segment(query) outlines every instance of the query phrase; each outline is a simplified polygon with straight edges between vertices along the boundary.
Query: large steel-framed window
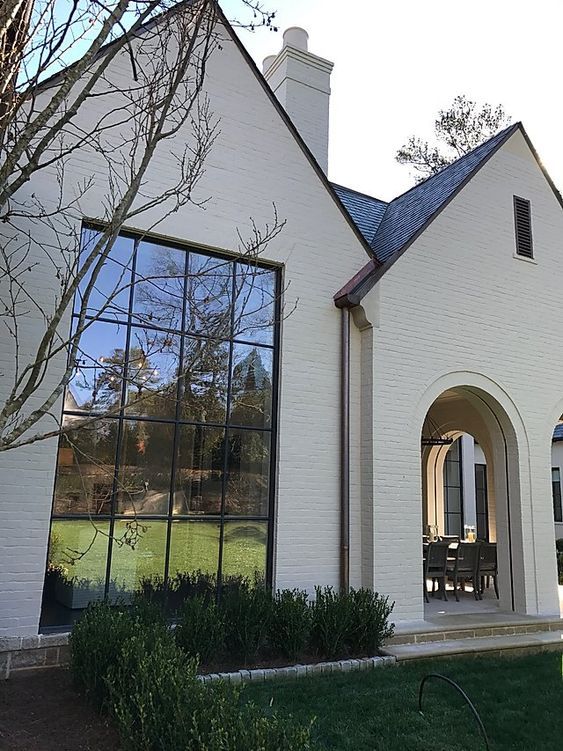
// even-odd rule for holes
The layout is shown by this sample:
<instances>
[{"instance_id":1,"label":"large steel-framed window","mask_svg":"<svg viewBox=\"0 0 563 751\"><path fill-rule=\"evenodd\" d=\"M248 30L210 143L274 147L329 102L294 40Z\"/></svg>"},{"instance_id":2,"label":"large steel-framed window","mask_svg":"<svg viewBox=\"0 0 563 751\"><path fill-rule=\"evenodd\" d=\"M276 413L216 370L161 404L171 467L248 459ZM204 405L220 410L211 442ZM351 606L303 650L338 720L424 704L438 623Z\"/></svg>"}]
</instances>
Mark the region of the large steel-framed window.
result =
<instances>
[{"instance_id":1,"label":"large steel-framed window","mask_svg":"<svg viewBox=\"0 0 563 751\"><path fill-rule=\"evenodd\" d=\"M444 503L445 529L447 535L458 535L463 538L464 530L463 493L462 472L461 439L456 439L448 450L444 464Z\"/></svg>"},{"instance_id":2,"label":"large steel-framed window","mask_svg":"<svg viewBox=\"0 0 563 751\"><path fill-rule=\"evenodd\" d=\"M475 487L476 507L477 535L478 539L482 540L489 541L489 525L488 502L487 473L487 469L486 464L475 463Z\"/></svg>"},{"instance_id":3,"label":"large steel-framed window","mask_svg":"<svg viewBox=\"0 0 563 751\"><path fill-rule=\"evenodd\" d=\"M563 522L562 496L561 489L561 476L559 467L552 467L552 493L554 516L554 520L557 524Z\"/></svg>"},{"instance_id":4,"label":"large steel-framed window","mask_svg":"<svg viewBox=\"0 0 563 751\"><path fill-rule=\"evenodd\" d=\"M72 429L60 438L51 525L49 568L64 578L67 591L57 602L73 609L84 604L69 595L67 581L91 594L129 591L151 576L166 579L178 573L199 570L222 577L230 575L261 576L270 582L280 300L279 271L271 266L231 258L124 232L116 241L90 295L86 323L72 377L64 400L63 423ZM72 325L77 327L81 296L89 281L86 277L77 296ZM83 246L91 245L98 233L93 226L83 230Z\"/></svg>"}]
</instances>

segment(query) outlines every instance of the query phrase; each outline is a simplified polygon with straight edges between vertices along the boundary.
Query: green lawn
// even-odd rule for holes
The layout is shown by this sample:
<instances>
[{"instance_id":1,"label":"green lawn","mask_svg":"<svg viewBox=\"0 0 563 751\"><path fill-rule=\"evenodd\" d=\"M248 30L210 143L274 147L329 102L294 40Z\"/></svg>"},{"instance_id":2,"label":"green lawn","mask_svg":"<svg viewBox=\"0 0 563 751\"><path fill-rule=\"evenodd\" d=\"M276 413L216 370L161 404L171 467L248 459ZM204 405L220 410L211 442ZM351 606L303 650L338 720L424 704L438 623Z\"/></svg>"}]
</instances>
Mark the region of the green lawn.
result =
<instances>
[{"instance_id":1,"label":"green lawn","mask_svg":"<svg viewBox=\"0 0 563 751\"><path fill-rule=\"evenodd\" d=\"M89 579L93 581L104 580L108 546L108 534L96 533L96 527L106 533L110 530L107 522L95 522L95 527L87 520L54 520L52 524L52 543L50 555L51 562L61 564L66 568L68 576ZM138 520L146 526L135 546L113 544L111 578L120 586L134 590L141 578L163 575L167 529L167 522ZM172 523L170 573L200 570L216 574L219 548L219 524L212 522L195 522L180 521ZM226 522L224 536L223 571L225 575L240 574L252 578L256 572L264 572L267 530L264 522ZM114 533L114 538L119 539L125 530L125 521L118 521ZM73 551L86 554L72 564L68 560L77 557Z\"/></svg>"},{"instance_id":2,"label":"green lawn","mask_svg":"<svg viewBox=\"0 0 563 751\"><path fill-rule=\"evenodd\" d=\"M439 672L458 682L476 706L487 730L492 751L561 751L563 747L563 665L561 652L520 657L491 658L486 656L417 662L368 671L323 676L246 686L244 696L269 712L269 707L290 713L304 722L315 716L314 735L321 749L337 749L341 751L478 751L485 748L473 716L458 694L445 684L429 681L425 687L424 718L418 714L418 691L421 678L429 672Z\"/></svg>"}]
</instances>

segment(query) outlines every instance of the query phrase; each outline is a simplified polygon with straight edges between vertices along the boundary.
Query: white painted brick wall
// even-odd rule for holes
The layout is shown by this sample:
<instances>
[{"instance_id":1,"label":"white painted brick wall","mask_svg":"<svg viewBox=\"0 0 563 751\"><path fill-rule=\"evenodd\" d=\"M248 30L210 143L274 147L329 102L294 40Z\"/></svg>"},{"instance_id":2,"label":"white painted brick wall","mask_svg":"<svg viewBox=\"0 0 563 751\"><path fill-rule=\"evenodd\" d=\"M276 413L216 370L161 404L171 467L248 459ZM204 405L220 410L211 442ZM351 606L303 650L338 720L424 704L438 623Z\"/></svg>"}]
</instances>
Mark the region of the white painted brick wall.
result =
<instances>
[{"instance_id":1,"label":"white painted brick wall","mask_svg":"<svg viewBox=\"0 0 563 751\"><path fill-rule=\"evenodd\" d=\"M433 383L451 373L450 384L490 383L496 397L520 416L524 428L518 427L521 508L512 508L513 523L522 536L525 553L525 607L528 612L553 613L557 611L550 477L549 471L551 435L563 397L563 349L558 346L563 328L562 284L563 212L518 132L487 164L396 263L369 295L380 294L379 327L374 330L374 445L373 452L375 511L374 549L376 586L397 600L396 618L415 619L423 615L420 549L421 519L420 432L428 406L425 395ZM528 198L532 205L536 264L514 258L513 193Z\"/></svg>"},{"instance_id":2,"label":"white painted brick wall","mask_svg":"<svg viewBox=\"0 0 563 751\"><path fill-rule=\"evenodd\" d=\"M221 117L220 135L210 157L197 197L211 196L204 211L190 206L168 217L157 229L162 236L229 251L237 250L237 227L245 235L250 229L250 216L261 226L272 221L272 201L287 225L263 258L285 265L286 299L289 310L297 299L297 310L283 322L282 366L279 441L276 584L312 588L315 584L338 584L339 504L339 450L338 446L339 392L339 314L332 301L333 294L365 263L365 252L233 43L228 40L210 62L207 86L213 110ZM52 496L56 441L4 454L0 459L0 636L37 633ZM100 199L104 191L105 165L92 154L75 154L67 168L68 192L83 175L93 176L97 187L83 200L83 214L94 218L101 215ZM168 187L176 168L169 144L156 156L147 176L147 184L154 191ZM31 281L37 301L48 301L52 282L42 268ZM46 197L53 188L52 177L44 171L26 188ZM4 331L0 348L7 370L13 356ZM125 55L112 66L114 75L130 75ZM136 229L148 227L155 216L140 216ZM40 330L37 319L30 324L30 339L36 338ZM85 123L97 114L86 108L78 118ZM88 107L109 106L96 98ZM1 380L0 387L5 394L6 380ZM180 142L188 134L179 133Z\"/></svg>"}]
</instances>

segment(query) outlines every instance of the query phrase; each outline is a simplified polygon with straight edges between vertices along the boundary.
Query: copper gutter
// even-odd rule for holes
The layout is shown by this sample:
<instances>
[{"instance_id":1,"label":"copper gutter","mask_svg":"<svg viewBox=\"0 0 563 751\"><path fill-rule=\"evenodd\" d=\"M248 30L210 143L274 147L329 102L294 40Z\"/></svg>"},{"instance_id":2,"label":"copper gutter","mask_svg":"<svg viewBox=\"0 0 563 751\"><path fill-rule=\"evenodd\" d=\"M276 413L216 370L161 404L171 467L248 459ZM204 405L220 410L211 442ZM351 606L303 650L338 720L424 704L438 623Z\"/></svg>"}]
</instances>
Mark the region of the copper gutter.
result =
<instances>
[{"instance_id":1,"label":"copper gutter","mask_svg":"<svg viewBox=\"0 0 563 751\"><path fill-rule=\"evenodd\" d=\"M340 591L346 593L349 589L349 576L350 566L349 562L350 544L350 309L346 307L341 307L341 363L340 394Z\"/></svg>"}]
</instances>

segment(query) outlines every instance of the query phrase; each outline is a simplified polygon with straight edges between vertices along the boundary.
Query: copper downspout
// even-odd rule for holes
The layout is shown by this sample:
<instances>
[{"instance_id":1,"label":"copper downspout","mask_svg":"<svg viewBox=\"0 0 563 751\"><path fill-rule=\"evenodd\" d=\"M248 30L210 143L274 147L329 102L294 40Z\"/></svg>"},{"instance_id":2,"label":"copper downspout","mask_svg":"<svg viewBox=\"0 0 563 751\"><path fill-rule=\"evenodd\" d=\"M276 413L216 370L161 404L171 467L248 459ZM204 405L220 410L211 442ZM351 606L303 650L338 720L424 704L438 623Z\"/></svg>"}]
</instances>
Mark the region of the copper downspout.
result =
<instances>
[{"instance_id":1,"label":"copper downspout","mask_svg":"<svg viewBox=\"0 0 563 751\"><path fill-rule=\"evenodd\" d=\"M340 514L340 590L345 593L349 591L349 571L350 533L350 309L346 307L341 307L341 363L340 394Z\"/></svg>"}]
</instances>

